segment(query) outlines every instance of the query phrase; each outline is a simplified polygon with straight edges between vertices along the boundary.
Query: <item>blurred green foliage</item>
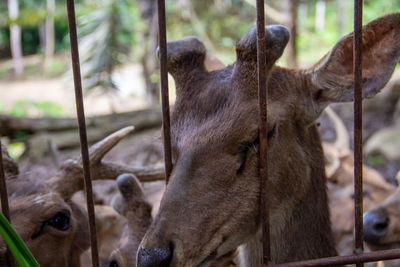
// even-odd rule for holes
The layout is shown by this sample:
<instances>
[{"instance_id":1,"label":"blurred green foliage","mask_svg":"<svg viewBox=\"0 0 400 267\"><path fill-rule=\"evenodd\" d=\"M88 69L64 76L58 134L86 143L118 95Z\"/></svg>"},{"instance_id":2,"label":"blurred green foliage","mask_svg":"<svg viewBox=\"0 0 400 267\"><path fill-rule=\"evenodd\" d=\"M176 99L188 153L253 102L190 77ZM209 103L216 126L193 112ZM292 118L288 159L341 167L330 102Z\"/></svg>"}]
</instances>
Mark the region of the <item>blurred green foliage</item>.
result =
<instances>
[{"instance_id":1,"label":"blurred green foliage","mask_svg":"<svg viewBox=\"0 0 400 267\"><path fill-rule=\"evenodd\" d=\"M0 234L4 240L10 250L16 261L20 267L39 267L38 263L24 242L16 232L13 228L9 222L1 212L0 215Z\"/></svg>"},{"instance_id":2,"label":"blurred green foliage","mask_svg":"<svg viewBox=\"0 0 400 267\"><path fill-rule=\"evenodd\" d=\"M8 144L7 147L10 157L16 160L17 160L22 156L26 149L26 146L24 142L15 142ZM19 134L16 138L21 137L23 137Z\"/></svg>"},{"instance_id":3,"label":"blurred green foliage","mask_svg":"<svg viewBox=\"0 0 400 267\"><path fill-rule=\"evenodd\" d=\"M45 117L43 116L49 117L53 117L62 116L63 108L59 105L52 102L45 101L41 101L37 102L28 100L18 100L13 106L10 112L7 112L11 115L21 117L36 116Z\"/></svg>"},{"instance_id":4,"label":"blurred green foliage","mask_svg":"<svg viewBox=\"0 0 400 267\"><path fill-rule=\"evenodd\" d=\"M105 0L96 2L97 5L101 5L87 14L79 16L78 25L80 39L79 47L84 90L88 91L96 87L101 87L105 89L117 89L111 74L115 68L120 65L127 62L128 57L132 42L133 44L132 32L135 28L134 21L129 13L133 12L131 3L126 0Z\"/></svg>"},{"instance_id":5,"label":"blurred green foliage","mask_svg":"<svg viewBox=\"0 0 400 267\"><path fill-rule=\"evenodd\" d=\"M234 44L255 22L255 8L243 0L204 0L200 1L188 0L166 0L167 14L167 36L168 40L178 39L188 35L198 35L210 50L218 56L226 65L231 63L235 60ZM107 45L118 44L109 49L105 54L98 52L97 55L103 57L92 64L92 70L102 74L93 80L92 84L104 82L103 75L105 70L95 68L101 64L114 67L128 60L137 60L141 50L138 35L143 29L143 23L140 18L139 5L139 0L77 0L76 5L76 13L80 23L78 30L81 37L87 35L101 24L98 19L101 13L103 21L113 19L116 23L109 31L114 31L116 38L103 38ZM338 0L326 0L325 24L322 30L317 30L315 21L317 0L300 0L298 12L298 34L297 38L298 58L301 65L309 65L315 62L332 48L336 42L340 38L338 30L338 19L342 16L344 28L342 32L347 33L352 31L353 23L353 1L344 1L345 5L344 11L338 9ZM30 54L41 53L38 26L44 22L46 14L46 1L40 0L25 0L20 2L20 17L16 22L22 26L24 55ZM69 46L66 8L64 0L57 0L55 15L56 51L66 51ZM400 0L364 0L364 23L387 13L400 11ZM0 1L0 58L10 57L9 46L9 32L8 28L10 21L7 14L7 1ZM266 0L272 7L281 12L285 12L285 1L277 0ZM106 85L113 87L112 83ZM109 64L104 63L105 59ZM116 15L111 15L114 11Z\"/></svg>"}]
</instances>

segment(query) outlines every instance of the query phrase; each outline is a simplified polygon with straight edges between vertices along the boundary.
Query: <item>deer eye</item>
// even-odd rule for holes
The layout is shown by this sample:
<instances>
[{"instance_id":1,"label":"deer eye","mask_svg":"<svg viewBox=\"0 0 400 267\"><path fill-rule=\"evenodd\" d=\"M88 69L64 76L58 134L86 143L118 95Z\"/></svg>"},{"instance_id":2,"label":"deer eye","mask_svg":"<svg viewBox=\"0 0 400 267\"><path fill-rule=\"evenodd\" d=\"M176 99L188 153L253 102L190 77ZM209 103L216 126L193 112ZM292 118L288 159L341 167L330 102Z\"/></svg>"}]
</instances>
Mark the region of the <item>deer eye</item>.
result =
<instances>
[{"instance_id":1,"label":"deer eye","mask_svg":"<svg viewBox=\"0 0 400 267\"><path fill-rule=\"evenodd\" d=\"M241 161L241 165L240 166L237 170L237 174L239 174L243 172L247 159L250 149L257 149L257 147L259 143L259 138L257 133L257 136L252 142L241 144L239 149L239 153Z\"/></svg>"},{"instance_id":2,"label":"deer eye","mask_svg":"<svg viewBox=\"0 0 400 267\"><path fill-rule=\"evenodd\" d=\"M52 217L42 222L41 226L40 226L39 230L34 233L31 238L34 239L43 234L43 233L48 225L49 226L56 229L60 231L66 231L69 229L70 225L70 216L69 212L65 211L56 213L53 217Z\"/></svg>"},{"instance_id":3,"label":"deer eye","mask_svg":"<svg viewBox=\"0 0 400 267\"><path fill-rule=\"evenodd\" d=\"M267 136L268 141L272 140L275 136L276 130L276 124L275 124L272 129L268 131Z\"/></svg>"},{"instance_id":4,"label":"deer eye","mask_svg":"<svg viewBox=\"0 0 400 267\"><path fill-rule=\"evenodd\" d=\"M70 215L65 212L59 212L51 218L45 221L43 224L45 226L47 225L57 229L61 231L65 231L69 229L70 223Z\"/></svg>"},{"instance_id":5,"label":"deer eye","mask_svg":"<svg viewBox=\"0 0 400 267\"><path fill-rule=\"evenodd\" d=\"M110 260L106 263L109 264L106 266L111 267L118 267L119 266L116 260Z\"/></svg>"},{"instance_id":6,"label":"deer eye","mask_svg":"<svg viewBox=\"0 0 400 267\"><path fill-rule=\"evenodd\" d=\"M244 169L247 159L249 150L253 148L256 150L259 144L259 136L257 133L257 137L251 142L240 145L239 153L241 158L241 164L237 171L237 174L240 174ZM276 125L274 125L272 129L269 132L268 130L267 137L268 141L272 140L272 138L274 138L276 130Z\"/></svg>"}]
</instances>

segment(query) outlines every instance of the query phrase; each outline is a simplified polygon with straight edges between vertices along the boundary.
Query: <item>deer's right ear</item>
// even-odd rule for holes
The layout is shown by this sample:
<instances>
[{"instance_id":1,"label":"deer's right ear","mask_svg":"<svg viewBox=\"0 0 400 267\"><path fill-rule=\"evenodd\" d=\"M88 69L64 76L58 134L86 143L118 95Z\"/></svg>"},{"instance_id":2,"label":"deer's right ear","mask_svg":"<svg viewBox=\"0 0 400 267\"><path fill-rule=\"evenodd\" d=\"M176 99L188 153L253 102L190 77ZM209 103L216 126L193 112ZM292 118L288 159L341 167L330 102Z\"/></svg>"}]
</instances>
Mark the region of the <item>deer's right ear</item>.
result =
<instances>
[{"instance_id":1,"label":"deer's right ear","mask_svg":"<svg viewBox=\"0 0 400 267\"><path fill-rule=\"evenodd\" d=\"M363 43L362 48L362 54L363 98L374 96L387 82L391 76L398 61L400 56L400 13L385 16L377 19L364 26L362 36ZM307 72L309 75L314 99L322 109L332 102L344 102L353 101L354 97L353 90L353 32L340 40L335 46L330 53L323 58L312 68Z\"/></svg>"}]
</instances>

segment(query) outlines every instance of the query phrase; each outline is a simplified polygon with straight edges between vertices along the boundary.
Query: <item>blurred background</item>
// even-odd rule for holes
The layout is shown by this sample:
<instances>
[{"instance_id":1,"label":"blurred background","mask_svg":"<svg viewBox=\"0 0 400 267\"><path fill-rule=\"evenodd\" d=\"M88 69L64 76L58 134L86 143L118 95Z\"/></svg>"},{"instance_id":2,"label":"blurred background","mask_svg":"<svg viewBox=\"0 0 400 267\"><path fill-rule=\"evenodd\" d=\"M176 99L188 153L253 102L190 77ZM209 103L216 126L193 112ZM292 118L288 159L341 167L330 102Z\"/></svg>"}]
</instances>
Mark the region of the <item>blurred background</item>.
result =
<instances>
[{"instance_id":1,"label":"blurred background","mask_svg":"<svg viewBox=\"0 0 400 267\"><path fill-rule=\"evenodd\" d=\"M3 0L0 4L0 133L14 158L29 157L41 157L53 151L76 147L78 140L75 132L68 132L75 128L75 106L65 0ZM78 28L80 56L85 97L85 107L88 120L89 141L94 142L124 124L135 124L139 130L160 125L159 98L159 67L155 53L158 43L157 0L75 0ZM265 0L267 24L284 24L291 30L291 39L278 65L291 67L308 67L320 59L344 35L352 31L353 23L353 1L347 0ZM198 35L209 51L225 64L231 64L235 61L234 44L255 22L255 0L166 0L167 14L167 39L172 40L191 35ZM381 151L382 144L378 142L366 157L369 164L381 169L387 180L393 180L399 168L400 151L400 147L393 145L393 139L400 134L396 121L399 108L398 101L399 91L395 85L380 104L367 104L364 139L366 143L378 130L395 129L388 141L387 134L384 140L391 151ZM400 0L364 0L364 24L384 14L400 10ZM344 107L334 107L352 133L352 105ZM324 140L332 141L336 138L333 130L325 130L324 123L320 128ZM174 83L170 78L170 90L171 104L174 100ZM128 121L123 118L137 116L137 120ZM394 162L389 167L386 162Z\"/></svg>"}]
</instances>

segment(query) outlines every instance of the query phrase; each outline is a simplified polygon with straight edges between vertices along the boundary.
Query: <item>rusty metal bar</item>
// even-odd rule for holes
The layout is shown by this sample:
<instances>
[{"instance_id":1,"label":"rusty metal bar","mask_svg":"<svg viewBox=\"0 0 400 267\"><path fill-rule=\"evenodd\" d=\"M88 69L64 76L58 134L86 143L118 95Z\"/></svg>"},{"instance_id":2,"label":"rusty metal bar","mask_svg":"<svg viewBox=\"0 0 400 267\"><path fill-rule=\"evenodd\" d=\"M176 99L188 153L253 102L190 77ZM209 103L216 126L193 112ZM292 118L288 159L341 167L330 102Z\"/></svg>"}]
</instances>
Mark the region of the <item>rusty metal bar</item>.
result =
<instances>
[{"instance_id":1,"label":"rusty metal bar","mask_svg":"<svg viewBox=\"0 0 400 267\"><path fill-rule=\"evenodd\" d=\"M6 182L5 174L4 171L3 158L2 151L1 151L0 152L0 194L1 200L2 212L8 221L11 223L9 208L8 197ZM13 267L15 266L13 258L9 250L7 250L6 256L6 260L7 266ZM1 140L0 141L0 151L2 146Z\"/></svg>"},{"instance_id":2,"label":"rusty metal bar","mask_svg":"<svg viewBox=\"0 0 400 267\"><path fill-rule=\"evenodd\" d=\"M385 250L366 253L355 255L339 256L323 258L303 261L274 265L274 267L301 267L322 266L329 266L351 264L356 264L366 262L371 262L383 260L389 260L396 259L400 258L400 249L393 249L391 250Z\"/></svg>"},{"instance_id":3,"label":"rusty metal bar","mask_svg":"<svg viewBox=\"0 0 400 267\"><path fill-rule=\"evenodd\" d=\"M168 183L172 168L171 145L170 122L169 98L168 85L167 58L166 30L165 2L165 0L157 0L158 12L159 39L160 65L161 91L162 110L163 118L163 130L164 152L164 156L166 179L166 183Z\"/></svg>"},{"instance_id":4,"label":"rusty metal bar","mask_svg":"<svg viewBox=\"0 0 400 267\"><path fill-rule=\"evenodd\" d=\"M79 134L80 138L82 162L83 168L88 215L91 246L92 266L95 267L99 267L99 260L96 231L94 203L93 199L92 184L90 174L90 166L88 148L86 127L84 110L82 89L79 56L76 26L75 13L74 0L67 0L67 5L69 29L70 36L71 50L73 74L74 78L75 94L77 113Z\"/></svg>"},{"instance_id":5,"label":"rusty metal bar","mask_svg":"<svg viewBox=\"0 0 400 267\"><path fill-rule=\"evenodd\" d=\"M353 50L353 61L354 83L354 197L355 232L354 254L359 254L363 252L363 187L362 180L363 182L362 166L363 162L362 155L362 24L363 2L362 0L354 0L354 27ZM357 263L356 267L363 267L364 263Z\"/></svg>"},{"instance_id":6,"label":"rusty metal bar","mask_svg":"<svg viewBox=\"0 0 400 267\"><path fill-rule=\"evenodd\" d=\"M5 177L3 162L3 156L1 151L0 156L0 194L1 198L2 212L9 222L10 220L10 215L9 210L8 197L6 184ZM0 150L2 145L1 140L0 141Z\"/></svg>"},{"instance_id":7,"label":"rusty metal bar","mask_svg":"<svg viewBox=\"0 0 400 267\"><path fill-rule=\"evenodd\" d=\"M267 183L268 175L267 152L267 99L266 76L266 58L265 51L266 47L265 32L265 25L264 0L257 0L256 6L257 12L257 63L259 110L259 148L260 168L259 168L261 195L260 197L261 201L261 217L263 225L262 227L263 235L263 265L267 267L271 260L270 249L269 213L269 209L268 204L269 204Z\"/></svg>"}]
</instances>

